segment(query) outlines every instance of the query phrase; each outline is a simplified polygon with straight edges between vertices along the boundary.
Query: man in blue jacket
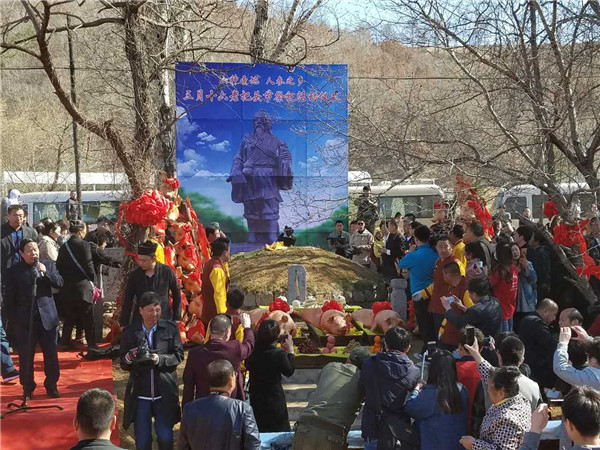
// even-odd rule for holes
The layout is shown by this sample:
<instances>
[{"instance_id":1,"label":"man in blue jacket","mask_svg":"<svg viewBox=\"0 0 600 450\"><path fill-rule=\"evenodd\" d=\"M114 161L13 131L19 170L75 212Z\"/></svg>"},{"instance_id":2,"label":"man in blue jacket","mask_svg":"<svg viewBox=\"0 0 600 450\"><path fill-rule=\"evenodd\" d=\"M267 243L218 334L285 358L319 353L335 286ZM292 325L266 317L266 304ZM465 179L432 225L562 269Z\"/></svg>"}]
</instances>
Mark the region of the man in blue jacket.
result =
<instances>
[{"instance_id":1,"label":"man in blue jacket","mask_svg":"<svg viewBox=\"0 0 600 450\"><path fill-rule=\"evenodd\" d=\"M437 340L437 330L434 330L432 315L428 312L429 301L422 298L420 291L426 288L433 283L433 275L436 262L439 258L438 254L429 244L429 240L431 236L431 231L428 226L420 225L413 232L416 244L416 249L408 253L399 261L398 265L400 269L408 269L409 273L411 294L415 304L415 312L421 336L425 342Z\"/></svg>"},{"instance_id":2,"label":"man in blue jacket","mask_svg":"<svg viewBox=\"0 0 600 450\"><path fill-rule=\"evenodd\" d=\"M259 432L251 406L243 401L230 398L236 387L236 377L234 369L230 362L222 359L211 362L208 366L208 380L210 387L210 395L188 403L184 407L178 448L182 450L242 449L247 450L260 450L260 439Z\"/></svg>"},{"instance_id":3,"label":"man in blue jacket","mask_svg":"<svg viewBox=\"0 0 600 450\"><path fill-rule=\"evenodd\" d=\"M359 390L365 397L361 426L362 436L365 441L365 450L373 450L377 448L377 442L380 437L380 416L394 416L408 419L404 412L404 406L407 395L416 385L420 376L420 371L409 358L407 354L411 345L411 333L402 328L394 326L385 335L383 347L384 352L379 353L364 361L359 380Z\"/></svg>"}]
</instances>

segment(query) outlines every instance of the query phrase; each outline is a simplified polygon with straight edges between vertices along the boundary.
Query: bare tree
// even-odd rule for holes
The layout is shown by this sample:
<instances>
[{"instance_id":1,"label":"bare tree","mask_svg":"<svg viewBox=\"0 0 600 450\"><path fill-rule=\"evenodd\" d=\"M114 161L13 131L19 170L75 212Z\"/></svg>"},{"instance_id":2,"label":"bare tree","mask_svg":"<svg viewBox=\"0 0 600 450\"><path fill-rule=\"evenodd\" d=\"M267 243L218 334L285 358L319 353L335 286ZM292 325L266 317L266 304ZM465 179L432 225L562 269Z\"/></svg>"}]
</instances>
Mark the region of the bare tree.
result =
<instances>
[{"instance_id":1,"label":"bare tree","mask_svg":"<svg viewBox=\"0 0 600 450\"><path fill-rule=\"evenodd\" d=\"M315 43L313 38L309 37L313 21L326 2L322 0L293 0L289 2L280 1L273 5L270 0L254 0L255 19L250 42L250 54L253 62L268 62L285 64L291 66L296 65L306 59L311 51L318 48L331 46L339 40L340 34L339 24L326 42Z\"/></svg>"},{"instance_id":2,"label":"bare tree","mask_svg":"<svg viewBox=\"0 0 600 450\"><path fill-rule=\"evenodd\" d=\"M88 3L71 0L34 2L30 0L21 0L21 10L14 4L2 18L2 55L17 51L32 57L43 69L62 107L82 128L96 135L110 145L128 177L133 195L139 195L143 189L153 185L155 168L164 169L170 174L175 172L174 125L176 120L174 94L172 90L174 63L179 60L206 61L218 55L249 60L255 54L254 45L244 41L244 33L250 19L245 9L231 2L182 0L134 0L130 1L106 0ZM112 94L92 97L82 92L77 104L70 99L59 66L61 49L53 44L68 28L64 19L71 16L75 36L89 33L96 41L87 43L96 53L89 55L88 61L99 69L93 74L102 84L102 89ZM269 50L261 60L297 65L306 55L307 39L301 34L323 1L312 2L295 1L286 15L286 5L277 2L278 17L285 17L284 32L273 41L272 36L278 18L263 26L262 47ZM98 40L106 41L105 48L99 49ZM95 106L99 103L106 107L99 110ZM95 61L98 50L104 53ZM297 51L301 47L305 50L303 56ZM105 67L110 60L115 65ZM261 16L257 21L269 19Z\"/></svg>"},{"instance_id":3,"label":"bare tree","mask_svg":"<svg viewBox=\"0 0 600 450\"><path fill-rule=\"evenodd\" d=\"M377 26L392 35L387 37L423 47L436 58L437 63L448 76L443 87L429 93L416 124L409 133L395 134L404 158L481 174L497 182L508 179L511 184L533 184L554 199L562 211L567 211L570 199L557 185L562 182L579 182L578 193L587 192L597 197L600 191L599 167L600 123L594 107L598 97L597 70L598 2L554 1L545 2L475 1L452 3L435 0L385 0L377 3L382 9L381 19Z\"/></svg>"}]
</instances>

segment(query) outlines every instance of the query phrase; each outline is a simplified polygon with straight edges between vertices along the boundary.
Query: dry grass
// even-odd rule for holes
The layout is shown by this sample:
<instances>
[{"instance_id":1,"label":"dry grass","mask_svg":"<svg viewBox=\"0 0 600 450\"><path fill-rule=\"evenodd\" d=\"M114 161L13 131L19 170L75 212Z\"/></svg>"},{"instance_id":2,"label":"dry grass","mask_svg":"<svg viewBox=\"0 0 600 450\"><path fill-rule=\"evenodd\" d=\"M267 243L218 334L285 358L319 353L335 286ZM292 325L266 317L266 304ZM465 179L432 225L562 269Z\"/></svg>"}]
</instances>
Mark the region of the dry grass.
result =
<instances>
[{"instance_id":1,"label":"dry grass","mask_svg":"<svg viewBox=\"0 0 600 450\"><path fill-rule=\"evenodd\" d=\"M307 271L307 292L315 296L351 292L356 289L362 290L371 289L383 279L376 273L335 254L315 247L291 247L284 250L269 251L263 250L236 254L230 262L231 281L247 293L263 294L280 293L287 293L288 267L294 264L303 264Z\"/></svg>"}]
</instances>

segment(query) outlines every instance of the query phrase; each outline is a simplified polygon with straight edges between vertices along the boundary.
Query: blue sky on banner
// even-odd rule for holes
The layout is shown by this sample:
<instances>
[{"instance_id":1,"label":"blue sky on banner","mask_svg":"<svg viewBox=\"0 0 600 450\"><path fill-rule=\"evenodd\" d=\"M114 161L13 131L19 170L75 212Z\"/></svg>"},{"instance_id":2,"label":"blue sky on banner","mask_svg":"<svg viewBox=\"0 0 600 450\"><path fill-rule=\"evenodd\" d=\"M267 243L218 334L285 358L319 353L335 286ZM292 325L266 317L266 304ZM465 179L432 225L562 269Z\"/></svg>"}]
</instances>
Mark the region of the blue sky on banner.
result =
<instances>
[{"instance_id":1,"label":"blue sky on banner","mask_svg":"<svg viewBox=\"0 0 600 450\"><path fill-rule=\"evenodd\" d=\"M281 210L282 222L298 226L308 219L314 223L322 222L330 209L342 204L347 192L347 67L343 65L309 65L292 68L274 65L260 65L207 63L199 65L195 63L177 63L176 90L179 119L177 125L177 155L178 173L185 191L197 191L215 200L226 214L241 217L244 205L233 203L230 198L230 184L225 182L230 172L233 158L237 154L244 135L252 133L252 118L260 110L266 110L274 120L273 134L287 143L292 156L295 181L293 191L282 192L284 203Z\"/></svg>"}]
</instances>

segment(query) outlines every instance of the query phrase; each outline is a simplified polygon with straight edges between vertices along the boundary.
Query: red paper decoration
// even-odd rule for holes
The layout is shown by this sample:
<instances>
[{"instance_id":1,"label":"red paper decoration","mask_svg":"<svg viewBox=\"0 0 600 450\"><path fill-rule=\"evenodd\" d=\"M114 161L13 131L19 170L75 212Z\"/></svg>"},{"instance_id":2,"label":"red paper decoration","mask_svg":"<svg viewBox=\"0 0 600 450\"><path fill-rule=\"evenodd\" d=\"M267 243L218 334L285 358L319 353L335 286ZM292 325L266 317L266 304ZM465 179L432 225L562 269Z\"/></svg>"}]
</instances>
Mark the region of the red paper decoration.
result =
<instances>
[{"instance_id":1,"label":"red paper decoration","mask_svg":"<svg viewBox=\"0 0 600 450\"><path fill-rule=\"evenodd\" d=\"M343 309L342 304L334 300L329 300L331 301L326 301L321 309L323 313L329 310L337 310L343 313Z\"/></svg>"},{"instance_id":2,"label":"red paper decoration","mask_svg":"<svg viewBox=\"0 0 600 450\"><path fill-rule=\"evenodd\" d=\"M556 215L560 214L560 212L555 203L554 200L549 200L544 203L544 207L543 212L544 216L549 219L555 216Z\"/></svg>"},{"instance_id":3,"label":"red paper decoration","mask_svg":"<svg viewBox=\"0 0 600 450\"><path fill-rule=\"evenodd\" d=\"M269 311L271 312L279 310L280 311L286 312L286 313L290 311L290 308L289 304L280 298L278 298L269 304Z\"/></svg>"},{"instance_id":4,"label":"red paper decoration","mask_svg":"<svg viewBox=\"0 0 600 450\"><path fill-rule=\"evenodd\" d=\"M168 200L156 190L146 190L140 197L124 204L125 218L128 222L137 224L143 226L153 226L164 220L168 212L172 206L172 202Z\"/></svg>"},{"instance_id":5,"label":"red paper decoration","mask_svg":"<svg viewBox=\"0 0 600 450\"><path fill-rule=\"evenodd\" d=\"M387 310L393 310L392 306L390 302L376 302L372 304L373 317L375 317L380 311Z\"/></svg>"}]
</instances>

